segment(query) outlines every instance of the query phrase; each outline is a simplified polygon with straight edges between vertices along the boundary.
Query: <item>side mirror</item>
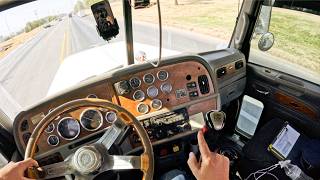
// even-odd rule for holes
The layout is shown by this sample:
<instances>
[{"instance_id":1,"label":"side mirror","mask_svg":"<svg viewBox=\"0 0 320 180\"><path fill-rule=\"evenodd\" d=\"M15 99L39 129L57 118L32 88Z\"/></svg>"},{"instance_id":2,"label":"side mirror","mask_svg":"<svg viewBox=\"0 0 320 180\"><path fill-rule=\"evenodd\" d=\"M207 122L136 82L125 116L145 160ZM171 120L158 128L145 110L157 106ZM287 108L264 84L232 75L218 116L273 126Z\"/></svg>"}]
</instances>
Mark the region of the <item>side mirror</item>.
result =
<instances>
[{"instance_id":1,"label":"side mirror","mask_svg":"<svg viewBox=\"0 0 320 180\"><path fill-rule=\"evenodd\" d=\"M274 0L265 0L264 3L264 5L262 5L259 16L257 22L256 26L255 27L255 31L254 31L257 35L261 35L266 33L269 32L270 18L271 20L272 7L274 3Z\"/></svg>"},{"instance_id":2,"label":"side mirror","mask_svg":"<svg viewBox=\"0 0 320 180\"><path fill-rule=\"evenodd\" d=\"M268 50L273 46L274 42L274 35L270 32L266 32L268 33L263 34L260 39L258 43L258 46L261 51L266 51Z\"/></svg>"}]
</instances>

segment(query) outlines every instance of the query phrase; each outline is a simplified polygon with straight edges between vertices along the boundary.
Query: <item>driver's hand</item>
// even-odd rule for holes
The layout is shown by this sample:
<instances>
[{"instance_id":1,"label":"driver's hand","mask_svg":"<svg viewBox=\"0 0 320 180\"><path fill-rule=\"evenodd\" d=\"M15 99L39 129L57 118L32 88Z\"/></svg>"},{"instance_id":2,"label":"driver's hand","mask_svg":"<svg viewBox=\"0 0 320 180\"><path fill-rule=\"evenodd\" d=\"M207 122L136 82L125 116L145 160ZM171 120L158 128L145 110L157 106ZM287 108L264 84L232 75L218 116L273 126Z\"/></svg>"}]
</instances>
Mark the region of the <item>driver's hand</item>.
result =
<instances>
[{"instance_id":1,"label":"driver's hand","mask_svg":"<svg viewBox=\"0 0 320 180\"><path fill-rule=\"evenodd\" d=\"M24 177L24 172L30 167L34 167L32 166L38 167L38 162L30 158L27 159L19 162L11 162L7 164L7 165L0 169L0 180L32 180L29 178Z\"/></svg>"},{"instance_id":2,"label":"driver's hand","mask_svg":"<svg viewBox=\"0 0 320 180\"><path fill-rule=\"evenodd\" d=\"M188 162L187 162L193 174L196 178L198 180L228 180L229 178L229 159L226 157L217 153L215 153L211 152L204 138L203 134L200 130L198 133L198 140L199 148L201 155L200 161L198 162L194 153L190 152Z\"/></svg>"}]
</instances>

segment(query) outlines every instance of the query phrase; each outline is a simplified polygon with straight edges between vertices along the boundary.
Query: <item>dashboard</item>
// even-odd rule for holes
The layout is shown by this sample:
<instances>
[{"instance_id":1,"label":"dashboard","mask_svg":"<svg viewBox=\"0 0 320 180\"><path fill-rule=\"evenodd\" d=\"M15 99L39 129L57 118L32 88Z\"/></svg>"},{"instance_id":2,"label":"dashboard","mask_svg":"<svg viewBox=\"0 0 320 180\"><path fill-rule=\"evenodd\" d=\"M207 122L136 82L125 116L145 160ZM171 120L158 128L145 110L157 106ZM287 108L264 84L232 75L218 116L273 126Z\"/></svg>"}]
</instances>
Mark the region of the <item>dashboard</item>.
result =
<instances>
[{"instance_id":1,"label":"dashboard","mask_svg":"<svg viewBox=\"0 0 320 180\"><path fill-rule=\"evenodd\" d=\"M106 73L85 81L74 87L52 97L49 97L41 102L21 112L16 118L14 122L14 135L17 146L21 154L24 154L29 137L39 121L55 108L63 104L72 100L84 98L101 98L112 102L125 108L137 118L146 130L151 140L154 144L160 143L170 139L186 135L194 132L205 124L206 113L212 110L219 110L221 105L217 80L216 69L212 69L211 63L199 56L185 56L183 57L167 59L162 62L160 67L155 68L148 64L136 64ZM45 130L41 135L37 144L36 154L35 158L42 164L57 162L62 160L81 146L94 142L101 137L108 127L117 119L117 115L113 111L106 109L91 107L80 107L68 111L56 118ZM127 151L140 146L140 140L134 131L126 140L126 145Z\"/></svg>"}]
</instances>

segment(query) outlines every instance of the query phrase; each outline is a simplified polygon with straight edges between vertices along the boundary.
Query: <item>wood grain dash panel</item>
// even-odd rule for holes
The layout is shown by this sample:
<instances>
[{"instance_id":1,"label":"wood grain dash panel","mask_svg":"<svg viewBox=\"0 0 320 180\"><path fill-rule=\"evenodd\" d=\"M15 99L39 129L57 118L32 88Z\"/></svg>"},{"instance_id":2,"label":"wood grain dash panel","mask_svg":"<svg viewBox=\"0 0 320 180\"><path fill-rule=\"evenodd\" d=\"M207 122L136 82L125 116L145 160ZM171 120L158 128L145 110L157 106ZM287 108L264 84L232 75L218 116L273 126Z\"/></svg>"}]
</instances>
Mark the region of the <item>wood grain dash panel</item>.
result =
<instances>
[{"instance_id":1,"label":"wood grain dash panel","mask_svg":"<svg viewBox=\"0 0 320 180\"><path fill-rule=\"evenodd\" d=\"M317 112L310 107L308 105L301 101L293 97L287 95L281 92L276 92L274 95L275 100L279 103L294 110L304 114L311 118L312 119L316 119L317 115Z\"/></svg>"}]
</instances>

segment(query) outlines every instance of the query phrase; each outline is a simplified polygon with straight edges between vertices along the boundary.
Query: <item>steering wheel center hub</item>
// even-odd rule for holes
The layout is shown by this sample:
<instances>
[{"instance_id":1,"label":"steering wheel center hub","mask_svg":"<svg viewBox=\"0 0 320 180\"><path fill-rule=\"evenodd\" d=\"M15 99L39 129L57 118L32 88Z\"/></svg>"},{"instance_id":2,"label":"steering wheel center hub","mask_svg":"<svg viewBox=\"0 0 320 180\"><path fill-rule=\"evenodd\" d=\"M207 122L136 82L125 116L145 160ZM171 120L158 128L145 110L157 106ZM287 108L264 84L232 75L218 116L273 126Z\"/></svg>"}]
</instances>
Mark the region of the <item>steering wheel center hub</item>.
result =
<instances>
[{"instance_id":1,"label":"steering wheel center hub","mask_svg":"<svg viewBox=\"0 0 320 180\"><path fill-rule=\"evenodd\" d=\"M88 174L93 172L97 170L101 165L101 155L94 147L88 146L84 146L86 147L79 148L75 153L72 160L73 165L76 170L84 174Z\"/></svg>"}]
</instances>

